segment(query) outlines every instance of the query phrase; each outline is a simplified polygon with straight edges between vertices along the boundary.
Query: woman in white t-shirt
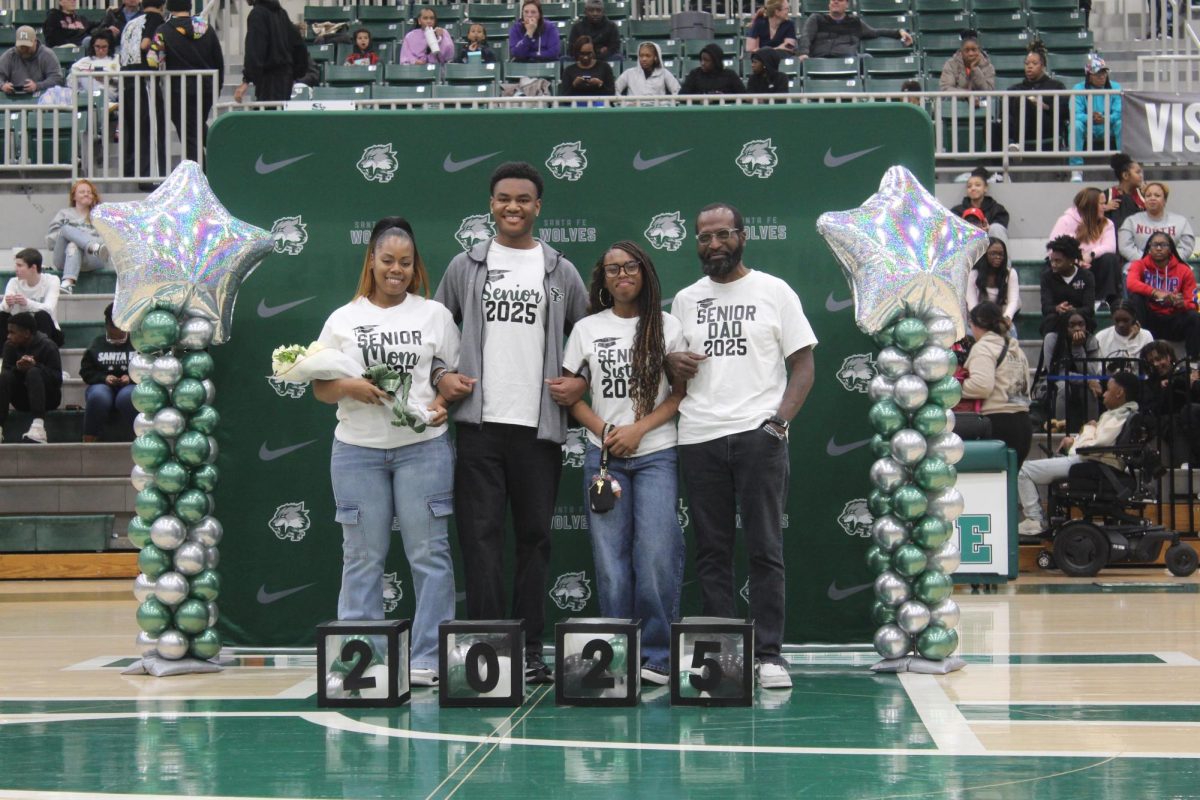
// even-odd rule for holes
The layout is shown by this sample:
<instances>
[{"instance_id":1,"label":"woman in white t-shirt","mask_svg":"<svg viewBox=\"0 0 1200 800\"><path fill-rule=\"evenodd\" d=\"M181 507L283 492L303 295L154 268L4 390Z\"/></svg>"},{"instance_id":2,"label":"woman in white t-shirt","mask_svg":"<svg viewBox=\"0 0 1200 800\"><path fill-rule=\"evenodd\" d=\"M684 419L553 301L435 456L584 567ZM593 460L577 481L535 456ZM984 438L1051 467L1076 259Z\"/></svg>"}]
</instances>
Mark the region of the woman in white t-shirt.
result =
<instances>
[{"instance_id":1,"label":"woman in white t-shirt","mask_svg":"<svg viewBox=\"0 0 1200 800\"><path fill-rule=\"evenodd\" d=\"M1105 359L1105 371L1111 373L1120 370L1136 371L1138 360L1143 347L1154 340L1153 335L1139 325L1133 305L1127 301L1122 300L1114 304L1112 310L1112 326L1096 333L1096 340L1099 347L1099 357ZM1131 361L1121 361L1127 358Z\"/></svg>"},{"instance_id":2,"label":"woman in white t-shirt","mask_svg":"<svg viewBox=\"0 0 1200 800\"><path fill-rule=\"evenodd\" d=\"M429 379L434 358L452 367L458 363L459 332L447 308L427 298L429 279L409 224L401 217L386 217L374 225L355 298L329 316L317 342L355 357L365 369L382 363L412 376L408 406L428 409L431 419L422 433L392 424L391 397L362 377L312 382L316 399L339 406L330 465L337 521L342 524L344 561L338 607L338 620L375 620L384 618L381 584L395 517L413 578L415 599L411 645L411 684L424 687L438 684L437 626L453 619L455 610L454 579L448 537L448 519L453 509L453 454L445 426L447 414Z\"/></svg>"},{"instance_id":3,"label":"woman in white t-shirt","mask_svg":"<svg viewBox=\"0 0 1200 800\"><path fill-rule=\"evenodd\" d=\"M585 463L585 493L590 491L600 470L602 444L609 450L608 472L622 488L614 508L604 513L589 512L589 522L602 616L641 619L642 680L661 685L667 683L670 652L670 624L677 616L684 557L683 535L676 512L678 494L675 417L685 384L669 385L664 370L665 354L683 349L682 325L662 310L660 284L650 256L633 242L621 241L609 248L594 268L589 293L589 315L575 324L564 351L564 373L569 376L581 373L585 365L590 373L591 406L580 400L570 412L588 429Z\"/></svg>"}]
</instances>

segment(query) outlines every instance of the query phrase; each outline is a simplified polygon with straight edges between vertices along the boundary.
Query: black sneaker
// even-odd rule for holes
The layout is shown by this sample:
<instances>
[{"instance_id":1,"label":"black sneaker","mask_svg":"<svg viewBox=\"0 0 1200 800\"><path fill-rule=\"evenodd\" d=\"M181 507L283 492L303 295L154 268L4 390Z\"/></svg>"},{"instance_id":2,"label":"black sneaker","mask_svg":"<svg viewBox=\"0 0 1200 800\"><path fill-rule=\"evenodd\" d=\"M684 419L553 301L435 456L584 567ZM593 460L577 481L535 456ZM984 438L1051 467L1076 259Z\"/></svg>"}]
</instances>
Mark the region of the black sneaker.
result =
<instances>
[{"instance_id":1,"label":"black sneaker","mask_svg":"<svg viewBox=\"0 0 1200 800\"><path fill-rule=\"evenodd\" d=\"M525 682L528 684L554 684L554 679L553 674L545 663L541 655L537 654L527 654L525 658Z\"/></svg>"}]
</instances>

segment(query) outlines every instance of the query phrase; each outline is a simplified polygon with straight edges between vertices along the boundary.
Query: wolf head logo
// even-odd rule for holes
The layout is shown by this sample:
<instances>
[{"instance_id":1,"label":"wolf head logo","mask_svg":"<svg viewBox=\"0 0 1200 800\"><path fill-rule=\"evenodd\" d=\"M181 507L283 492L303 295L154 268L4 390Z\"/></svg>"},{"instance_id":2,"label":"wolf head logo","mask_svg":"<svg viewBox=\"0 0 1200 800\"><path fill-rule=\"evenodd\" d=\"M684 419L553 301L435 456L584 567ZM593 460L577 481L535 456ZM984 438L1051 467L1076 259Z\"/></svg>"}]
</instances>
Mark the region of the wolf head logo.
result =
<instances>
[{"instance_id":1,"label":"wolf head logo","mask_svg":"<svg viewBox=\"0 0 1200 800\"><path fill-rule=\"evenodd\" d=\"M645 237L654 248L671 252L677 251L686 237L686 229L680 211L662 213L655 215L644 232Z\"/></svg>"},{"instance_id":2,"label":"wolf head logo","mask_svg":"<svg viewBox=\"0 0 1200 800\"><path fill-rule=\"evenodd\" d=\"M309 530L311 522L309 513L304 502L296 502L294 503L286 503L278 506L268 525L279 540L301 541Z\"/></svg>"},{"instance_id":3,"label":"wolf head logo","mask_svg":"<svg viewBox=\"0 0 1200 800\"><path fill-rule=\"evenodd\" d=\"M866 498L856 498L847 502L838 518L838 523L848 536L870 537L873 518L868 508L868 504Z\"/></svg>"},{"instance_id":4,"label":"wolf head logo","mask_svg":"<svg viewBox=\"0 0 1200 800\"><path fill-rule=\"evenodd\" d=\"M576 181L580 179L588 165L586 151L582 147L580 141L560 143L553 148L550 155L544 163L556 179L572 181Z\"/></svg>"},{"instance_id":5,"label":"wolf head logo","mask_svg":"<svg viewBox=\"0 0 1200 800\"><path fill-rule=\"evenodd\" d=\"M272 376L267 376L268 383L274 392L280 397L296 399L302 398L305 394L309 384L289 382Z\"/></svg>"},{"instance_id":6,"label":"wolf head logo","mask_svg":"<svg viewBox=\"0 0 1200 800\"><path fill-rule=\"evenodd\" d=\"M390 613L394 611L404 596L403 588L397 572L383 574L382 579L383 609L385 613Z\"/></svg>"},{"instance_id":7,"label":"wolf head logo","mask_svg":"<svg viewBox=\"0 0 1200 800\"><path fill-rule=\"evenodd\" d=\"M489 214L465 216L456 233L455 237L465 251L470 250L476 243L491 239L495 234L495 228Z\"/></svg>"},{"instance_id":8,"label":"wolf head logo","mask_svg":"<svg viewBox=\"0 0 1200 800\"><path fill-rule=\"evenodd\" d=\"M366 180L387 183L393 179L399 165L392 143L385 143L369 146L364 149L363 153L356 166Z\"/></svg>"},{"instance_id":9,"label":"wolf head logo","mask_svg":"<svg viewBox=\"0 0 1200 800\"><path fill-rule=\"evenodd\" d=\"M581 427L568 428L566 439L562 447L562 467L583 468L587 444L586 429Z\"/></svg>"},{"instance_id":10,"label":"wolf head logo","mask_svg":"<svg viewBox=\"0 0 1200 800\"><path fill-rule=\"evenodd\" d=\"M308 240L307 227L302 221L301 215L291 217L284 217L275 221L271 230L271 235L274 241L274 251L281 254L296 255L300 254Z\"/></svg>"},{"instance_id":11,"label":"wolf head logo","mask_svg":"<svg viewBox=\"0 0 1200 800\"><path fill-rule=\"evenodd\" d=\"M736 164L747 177L769 178L778 164L778 158L771 138L754 140L745 143L736 159Z\"/></svg>"},{"instance_id":12,"label":"wolf head logo","mask_svg":"<svg viewBox=\"0 0 1200 800\"><path fill-rule=\"evenodd\" d=\"M841 385L848 391L866 393L871 380L875 374L875 364L872 354L868 353L849 355L844 361L836 376Z\"/></svg>"},{"instance_id":13,"label":"wolf head logo","mask_svg":"<svg viewBox=\"0 0 1200 800\"><path fill-rule=\"evenodd\" d=\"M563 573L559 576L549 594L559 609L578 612L583 610L592 595L592 590L585 571Z\"/></svg>"}]
</instances>

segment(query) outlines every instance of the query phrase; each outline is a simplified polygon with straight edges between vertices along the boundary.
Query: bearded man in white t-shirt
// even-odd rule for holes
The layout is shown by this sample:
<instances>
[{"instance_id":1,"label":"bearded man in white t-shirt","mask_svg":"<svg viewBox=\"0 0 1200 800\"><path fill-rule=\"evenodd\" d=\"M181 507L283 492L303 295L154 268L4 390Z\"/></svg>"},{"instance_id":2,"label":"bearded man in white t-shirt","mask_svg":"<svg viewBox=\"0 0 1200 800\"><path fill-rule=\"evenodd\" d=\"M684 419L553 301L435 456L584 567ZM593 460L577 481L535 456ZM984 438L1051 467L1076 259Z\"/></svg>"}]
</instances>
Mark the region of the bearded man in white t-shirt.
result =
<instances>
[{"instance_id":1,"label":"bearded man in white t-shirt","mask_svg":"<svg viewBox=\"0 0 1200 800\"><path fill-rule=\"evenodd\" d=\"M468 618L525 620L525 676L528 683L550 683L553 679L541 656L551 523L561 470L561 448L566 436L566 409L584 395L586 380L561 377L564 343L574 323L586 313L587 291L575 265L532 234L540 209L544 182L536 169L523 161L501 164L492 175L490 206L497 234L452 259L434 298L446 306L463 329L457 373L434 366L432 381L446 401L458 402L452 413L456 426L455 514L464 570ZM511 618L504 595L504 546L506 507L511 507L515 540L515 563Z\"/></svg>"},{"instance_id":2,"label":"bearded man in white t-shirt","mask_svg":"<svg viewBox=\"0 0 1200 800\"><path fill-rule=\"evenodd\" d=\"M696 536L696 559L705 615L737 618L733 565L736 519L739 509L749 555L749 605L755 624L756 671L761 688L788 688L792 684L781 651L784 627L784 575L782 525L789 477L788 426L805 401L814 381L813 349L817 342L795 291L781 279L747 267L742 259L746 238L741 212L727 203L715 203L700 210L696 224L699 260L705 277L676 294L671 313L681 322L688 350L667 356L672 376L688 380L687 393L680 406L678 453Z\"/></svg>"}]
</instances>

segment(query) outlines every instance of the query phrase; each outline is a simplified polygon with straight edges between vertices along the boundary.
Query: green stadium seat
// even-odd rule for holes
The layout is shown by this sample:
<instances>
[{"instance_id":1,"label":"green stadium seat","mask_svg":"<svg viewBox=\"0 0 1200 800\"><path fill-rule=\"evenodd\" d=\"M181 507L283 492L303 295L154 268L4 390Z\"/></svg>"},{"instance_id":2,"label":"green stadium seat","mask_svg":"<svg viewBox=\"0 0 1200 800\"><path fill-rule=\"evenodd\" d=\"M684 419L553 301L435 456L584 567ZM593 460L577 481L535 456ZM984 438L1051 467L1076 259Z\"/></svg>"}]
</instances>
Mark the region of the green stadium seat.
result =
<instances>
[{"instance_id":1,"label":"green stadium seat","mask_svg":"<svg viewBox=\"0 0 1200 800\"><path fill-rule=\"evenodd\" d=\"M353 86L320 86L312 89L312 101L349 100L359 100L371 98L371 84L362 84Z\"/></svg>"},{"instance_id":2,"label":"green stadium seat","mask_svg":"<svg viewBox=\"0 0 1200 800\"><path fill-rule=\"evenodd\" d=\"M444 79L447 84L469 84L474 85L489 82L495 83L500 75L500 65L494 63L490 64L466 64L453 63L445 65Z\"/></svg>"},{"instance_id":3,"label":"green stadium seat","mask_svg":"<svg viewBox=\"0 0 1200 800\"><path fill-rule=\"evenodd\" d=\"M806 80L810 77L825 78L857 77L860 73L860 60L855 57L845 57L843 58L809 58L803 62L803 74Z\"/></svg>"},{"instance_id":4,"label":"green stadium seat","mask_svg":"<svg viewBox=\"0 0 1200 800\"><path fill-rule=\"evenodd\" d=\"M404 22L389 22L385 23L365 23L361 26L370 32L373 42L386 42L402 40L406 32L406 27Z\"/></svg>"},{"instance_id":5,"label":"green stadium seat","mask_svg":"<svg viewBox=\"0 0 1200 800\"><path fill-rule=\"evenodd\" d=\"M1025 30L1028 25L1028 16L1022 9L1013 10L977 11L973 12L975 29L981 32L982 40L985 44L991 33L1001 31Z\"/></svg>"},{"instance_id":6,"label":"green stadium seat","mask_svg":"<svg viewBox=\"0 0 1200 800\"><path fill-rule=\"evenodd\" d=\"M331 87L342 87L367 86L379 82L384 69L379 65L364 66L327 64L324 69L324 83Z\"/></svg>"},{"instance_id":7,"label":"green stadium seat","mask_svg":"<svg viewBox=\"0 0 1200 800\"><path fill-rule=\"evenodd\" d=\"M640 40L665 40L670 38L671 28L669 20L661 19L630 19L628 23L628 37Z\"/></svg>"},{"instance_id":8,"label":"green stadium seat","mask_svg":"<svg viewBox=\"0 0 1200 800\"><path fill-rule=\"evenodd\" d=\"M910 9L910 0L859 0L857 10L860 15L877 14L903 15L908 13Z\"/></svg>"},{"instance_id":9,"label":"green stadium seat","mask_svg":"<svg viewBox=\"0 0 1200 800\"><path fill-rule=\"evenodd\" d=\"M914 20L911 16L904 14L890 14L869 13L859 15L871 28L882 29L903 29L915 33L914 26Z\"/></svg>"},{"instance_id":10,"label":"green stadium seat","mask_svg":"<svg viewBox=\"0 0 1200 800\"><path fill-rule=\"evenodd\" d=\"M1068 31L1072 32L1085 29L1085 22L1083 13L1077 10L1071 11L1052 10L1054 11L1034 11L1029 14L1029 21L1030 27L1040 32L1055 31Z\"/></svg>"},{"instance_id":11,"label":"green stadium seat","mask_svg":"<svg viewBox=\"0 0 1200 800\"><path fill-rule=\"evenodd\" d=\"M1019 80L1024 77L1024 65L1025 55L1001 53L1002 54L990 54L989 58L998 78L1010 78Z\"/></svg>"},{"instance_id":12,"label":"green stadium seat","mask_svg":"<svg viewBox=\"0 0 1200 800\"><path fill-rule=\"evenodd\" d=\"M950 32L959 33L964 30L972 27L972 18L970 13L944 14L938 13L922 13L914 15L915 27L922 34L932 32L936 33L943 32Z\"/></svg>"},{"instance_id":13,"label":"green stadium seat","mask_svg":"<svg viewBox=\"0 0 1200 800\"><path fill-rule=\"evenodd\" d=\"M968 13L968 8L966 0L913 0L913 11L919 16L929 14L946 14L951 15Z\"/></svg>"},{"instance_id":14,"label":"green stadium seat","mask_svg":"<svg viewBox=\"0 0 1200 800\"><path fill-rule=\"evenodd\" d=\"M862 80L858 78L815 78L805 77L803 81L803 93L808 94L827 94L860 93L864 90Z\"/></svg>"},{"instance_id":15,"label":"green stadium seat","mask_svg":"<svg viewBox=\"0 0 1200 800\"><path fill-rule=\"evenodd\" d=\"M60 552L101 551L105 550L114 527L114 516L101 514L70 516L65 515L43 516L36 517L36 548L38 552Z\"/></svg>"},{"instance_id":16,"label":"green stadium seat","mask_svg":"<svg viewBox=\"0 0 1200 800\"><path fill-rule=\"evenodd\" d=\"M434 64L415 65L386 64L383 71L383 83L390 86L425 85L436 83L440 77L438 65Z\"/></svg>"},{"instance_id":17,"label":"green stadium seat","mask_svg":"<svg viewBox=\"0 0 1200 800\"><path fill-rule=\"evenodd\" d=\"M486 36L489 41L497 41L502 40L507 41L509 31L512 25L512 20L500 21L488 21L480 22L476 19L471 22L477 22L483 26Z\"/></svg>"},{"instance_id":18,"label":"green stadium seat","mask_svg":"<svg viewBox=\"0 0 1200 800\"><path fill-rule=\"evenodd\" d=\"M304 9L304 20L310 24L314 22L326 22L330 21L352 23L356 18L357 10L354 5L336 6L306 5Z\"/></svg>"},{"instance_id":19,"label":"green stadium seat","mask_svg":"<svg viewBox=\"0 0 1200 800\"><path fill-rule=\"evenodd\" d=\"M1032 35L1027 30L1012 30L1008 31L996 31L988 33L983 41L984 48L989 54L1002 53L1018 53L1023 54L1027 52L1029 44L1032 40Z\"/></svg>"},{"instance_id":20,"label":"green stadium seat","mask_svg":"<svg viewBox=\"0 0 1200 800\"><path fill-rule=\"evenodd\" d=\"M10 25L4 25L0 27L0 48L7 49L12 48L15 44L15 28Z\"/></svg>"},{"instance_id":21,"label":"green stadium seat","mask_svg":"<svg viewBox=\"0 0 1200 800\"><path fill-rule=\"evenodd\" d=\"M397 62L402 43L398 41L384 41L375 43L375 48L381 65L393 64Z\"/></svg>"},{"instance_id":22,"label":"green stadium seat","mask_svg":"<svg viewBox=\"0 0 1200 800\"><path fill-rule=\"evenodd\" d=\"M13 26L13 9L7 8L0 8L0 26Z\"/></svg>"},{"instance_id":23,"label":"green stadium seat","mask_svg":"<svg viewBox=\"0 0 1200 800\"><path fill-rule=\"evenodd\" d=\"M1028 10L1033 11L1058 10L1074 10L1079 8L1077 0L1028 0Z\"/></svg>"},{"instance_id":24,"label":"green stadium seat","mask_svg":"<svg viewBox=\"0 0 1200 800\"><path fill-rule=\"evenodd\" d=\"M486 83L444 84L434 85L434 98L457 99L488 98L495 97L496 89L494 81Z\"/></svg>"},{"instance_id":25,"label":"green stadium seat","mask_svg":"<svg viewBox=\"0 0 1200 800\"><path fill-rule=\"evenodd\" d=\"M677 74L681 77L685 75L692 70L700 66L699 54L694 56L681 56L679 59L679 71ZM736 56L727 54L722 62L724 67L732 70L739 73L740 61Z\"/></svg>"},{"instance_id":26,"label":"green stadium seat","mask_svg":"<svg viewBox=\"0 0 1200 800\"><path fill-rule=\"evenodd\" d=\"M732 18L718 18L713 20L713 28L714 36L719 39L740 37L745 35L746 29L740 19Z\"/></svg>"},{"instance_id":27,"label":"green stadium seat","mask_svg":"<svg viewBox=\"0 0 1200 800\"><path fill-rule=\"evenodd\" d=\"M607 0L605 3L605 13L608 18L615 21L629 18L632 12L632 5L630 0Z\"/></svg>"},{"instance_id":28,"label":"green stadium seat","mask_svg":"<svg viewBox=\"0 0 1200 800\"><path fill-rule=\"evenodd\" d=\"M922 50L927 57L933 56L935 61L941 60L957 51L962 43L959 34L944 33L922 34L919 41Z\"/></svg>"},{"instance_id":29,"label":"green stadium seat","mask_svg":"<svg viewBox=\"0 0 1200 800\"><path fill-rule=\"evenodd\" d=\"M361 4L357 6L356 18L363 23L396 22L404 22L407 16L403 8L392 5L369 5Z\"/></svg>"},{"instance_id":30,"label":"green stadium seat","mask_svg":"<svg viewBox=\"0 0 1200 800\"><path fill-rule=\"evenodd\" d=\"M1048 51L1058 53L1086 53L1094 49L1095 45L1092 32L1088 30L1080 30L1075 32L1053 31L1040 33L1039 35Z\"/></svg>"},{"instance_id":31,"label":"green stadium seat","mask_svg":"<svg viewBox=\"0 0 1200 800\"><path fill-rule=\"evenodd\" d=\"M804 15L808 15L814 13L828 13L828 0L801 0L801 9ZM796 15L796 10L794 7L791 12Z\"/></svg>"},{"instance_id":32,"label":"green stadium seat","mask_svg":"<svg viewBox=\"0 0 1200 800\"><path fill-rule=\"evenodd\" d=\"M739 54L740 40L736 38L728 38L719 40L682 40L680 52L683 56L698 58L702 49L711 44L715 44L719 46L727 57L737 58Z\"/></svg>"},{"instance_id":33,"label":"green stadium seat","mask_svg":"<svg viewBox=\"0 0 1200 800\"><path fill-rule=\"evenodd\" d=\"M934 91L940 91L940 74L926 74L919 79L922 85L922 89L927 92Z\"/></svg>"},{"instance_id":34,"label":"green stadium seat","mask_svg":"<svg viewBox=\"0 0 1200 800\"><path fill-rule=\"evenodd\" d=\"M320 64L337 61L337 49L335 44L309 44L307 47L310 59L315 63Z\"/></svg>"},{"instance_id":35,"label":"green stadium seat","mask_svg":"<svg viewBox=\"0 0 1200 800\"><path fill-rule=\"evenodd\" d=\"M433 83L414 84L404 85L377 85L371 87L371 98L381 100L402 100L427 99L433 96Z\"/></svg>"},{"instance_id":36,"label":"green stadium seat","mask_svg":"<svg viewBox=\"0 0 1200 800\"><path fill-rule=\"evenodd\" d=\"M37 29L39 41L42 37L41 27L46 18L48 13L48 9L14 9L12 12L12 24L15 26L30 25Z\"/></svg>"},{"instance_id":37,"label":"green stadium seat","mask_svg":"<svg viewBox=\"0 0 1200 800\"><path fill-rule=\"evenodd\" d=\"M914 49L919 48L920 38L917 33L913 33L915 41L913 46L905 45L901 40L883 37L862 41L861 46L863 52L874 55L881 54L890 56L913 52Z\"/></svg>"},{"instance_id":38,"label":"green stadium seat","mask_svg":"<svg viewBox=\"0 0 1200 800\"><path fill-rule=\"evenodd\" d=\"M461 23L465 18L465 9L463 5L435 4L430 6L435 13L438 24L443 27L449 24L454 24ZM413 19L412 24L415 25L415 18L423 4L414 4L412 11Z\"/></svg>"},{"instance_id":39,"label":"green stadium seat","mask_svg":"<svg viewBox=\"0 0 1200 800\"><path fill-rule=\"evenodd\" d=\"M970 7L973 12L977 14L980 12L1014 11L1023 10L1024 6L1021 0L970 0Z\"/></svg>"},{"instance_id":40,"label":"green stadium seat","mask_svg":"<svg viewBox=\"0 0 1200 800\"><path fill-rule=\"evenodd\" d=\"M911 78L915 78L921 73L922 59L917 55L910 55L906 56L869 58L863 62L866 74L870 79L885 78L900 80Z\"/></svg>"},{"instance_id":41,"label":"green stadium seat","mask_svg":"<svg viewBox=\"0 0 1200 800\"><path fill-rule=\"evenodd\" d=\"M52 48L55 55L58 60L64 76L69 72L72 65L84 57L84 52L82 48L76 45L62 45Z\"/></svg>"},{"instance_id":42,"label":"green stadium seat","mask_svg":"<svg viewBox=\"0 0 1200 800\"><path fill-rule=\"evenodd\" d=\"M515 4L497 3L477 3L473 2L466 5L466 18L474 22L495 21L505 21L510 23L516 19L519 14L519 9Z\"/></svg>"},{"instance_id":43,"label":"green stadium seat","mask_svg":"<svg viewBox=\"0 0 1200 800\"><path fill-rule=\"evenodd\" d=\"M504 64L503 75L504 79L517 78L542 78L556 84L560 79L560 64L556 62L528 62L524 63L513 62Z\"/></svg>"},{"instance_id":44,"label":"green stadium seat","mask_svg":"<svg viewBox=\"0 0 1200 800\"><path fill-rule=\"evenodd\" d=\"M570 0L563 0L559 2L546 2L541 4L544 19L555 20L570 20L574 19L576 15L575 4Z\"/></svg>"}]
</instances>

